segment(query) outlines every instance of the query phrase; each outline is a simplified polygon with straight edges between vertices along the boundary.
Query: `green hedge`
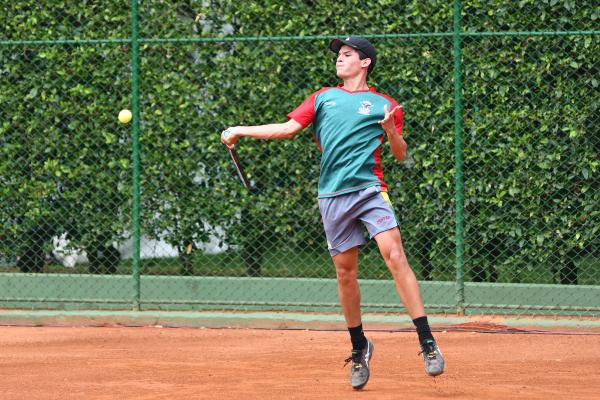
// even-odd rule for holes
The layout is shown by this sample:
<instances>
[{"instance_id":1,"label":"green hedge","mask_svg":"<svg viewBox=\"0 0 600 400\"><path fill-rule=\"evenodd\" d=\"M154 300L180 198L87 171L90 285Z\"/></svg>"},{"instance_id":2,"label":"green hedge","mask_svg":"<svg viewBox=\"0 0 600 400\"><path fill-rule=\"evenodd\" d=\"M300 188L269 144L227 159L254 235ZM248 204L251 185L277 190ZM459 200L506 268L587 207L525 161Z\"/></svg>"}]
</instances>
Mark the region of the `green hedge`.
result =
<instances>
[{"instance_id":1,"label":"green hedge","mask_svg":"<svg viewBox=\"0 0 600 400\"><path fill-rule=\"evenodd\" d=\"M337 84L327 40L305 40L256 40L191 43L141 43L142 232L149 237L163 237L185 257L189 244L204 242L216 234L225 242L243 245L249 263L282 242L298 248L325 248L316 199L319 154L309 129L287 142L240 140L238 147L242 161L260 189L254 197L240 189L218 135L228 125L279 122L308 95L323 86ZM537 265L560 266L575 258L594 254L599 228L598 159L598 35L557 37L464 37L463 58L466 264L474 279L520 280L520 272ZM6 221L0 253L14 255L37 231L68 232L76 248L121 241L131 225L131 143L129 127L116 122L117 111L130 105L130 53L127 44L94 45L0 45L0 134L2 161L0 168L0 220ZM410 257L420 266L421 277L434 279L454 267L454 142L452 37L377 38L373 39L381 58L370 82L405 105L405 135L409 146L408 161L398 164L386 149L382 161ZM290 36L446 32L452 31L452 2L380 0L349 7L338 1L304 2L261 1L255 2L212 1L205 9L197 1L179 2L176 8L160 0L140 3L140 33L145 38ZM66 5L62 2L21 1L1 8L9 17L1 29L3 39L126 38L129 34L129 11L112 4ZM598 25L599 11L592 1L513 1L462 1L465 31L591 30Z\"/></svg>"}]
</instances>

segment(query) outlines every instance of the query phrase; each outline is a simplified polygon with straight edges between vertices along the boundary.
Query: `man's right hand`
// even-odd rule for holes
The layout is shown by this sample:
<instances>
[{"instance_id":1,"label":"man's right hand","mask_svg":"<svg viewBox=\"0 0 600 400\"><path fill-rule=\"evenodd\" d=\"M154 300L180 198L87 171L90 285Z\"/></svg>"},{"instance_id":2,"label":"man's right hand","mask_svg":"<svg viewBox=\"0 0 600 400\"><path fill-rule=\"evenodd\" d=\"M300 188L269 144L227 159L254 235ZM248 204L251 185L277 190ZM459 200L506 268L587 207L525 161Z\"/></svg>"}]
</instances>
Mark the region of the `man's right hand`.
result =
<instances>
[{"instance_id":1,"label":"man's right hand","mask_svg":"<svg viewBox=\"0 0 600 400\"><path fill-rule=\"evenodd\" d=\"M222 132L221 137L221 142L230 148L233 148L239 137L240 136L236 133L237 127L230 127L228 128Z\"/></svg>"}]
</instances>

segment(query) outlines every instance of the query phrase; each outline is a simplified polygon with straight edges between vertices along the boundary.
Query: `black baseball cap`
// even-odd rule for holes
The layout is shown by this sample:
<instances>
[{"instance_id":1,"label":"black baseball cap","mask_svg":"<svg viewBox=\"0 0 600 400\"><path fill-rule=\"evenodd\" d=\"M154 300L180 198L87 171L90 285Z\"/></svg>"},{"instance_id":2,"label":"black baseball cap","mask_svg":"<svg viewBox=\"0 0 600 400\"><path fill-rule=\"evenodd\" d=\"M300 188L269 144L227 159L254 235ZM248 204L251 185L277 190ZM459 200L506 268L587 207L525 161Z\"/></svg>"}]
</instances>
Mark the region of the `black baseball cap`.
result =
<instances>
[{"instance_id":1,"label":"black baseball cap","mask_svg":"<svg viewBox=\"0 0 600 400\"><path fill-rule=\"evenodd\" d=\"M367 57L371 59L371 63L368 68L369 73L374 69L376 61L376 51L374 47L367 39L359 37L347 37L344 39L335 39L331 41L329 46L331 50L337 54L342 46L345 45L349 46L364 53Z\"/></svg>"}]
</instances>

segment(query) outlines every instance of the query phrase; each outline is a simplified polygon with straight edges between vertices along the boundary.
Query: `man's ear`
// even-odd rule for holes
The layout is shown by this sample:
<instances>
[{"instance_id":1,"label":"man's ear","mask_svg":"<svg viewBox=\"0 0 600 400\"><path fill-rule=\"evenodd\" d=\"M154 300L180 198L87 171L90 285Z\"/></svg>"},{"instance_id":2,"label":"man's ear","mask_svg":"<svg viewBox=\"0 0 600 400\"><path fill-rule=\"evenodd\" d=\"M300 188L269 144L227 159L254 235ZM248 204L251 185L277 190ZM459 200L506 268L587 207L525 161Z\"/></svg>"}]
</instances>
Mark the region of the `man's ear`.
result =
<instances>
[{"instance_id":1,"label":"man's ear","mask_svg":"<svg viewBox=\"0 0 600 400\"><path fill-rule=\"evenodd\" d=\"M371 60L370 58L366 58L362 60L361 61L361 67L367 67L371 64Z\"/></svg>"}]
</instances>

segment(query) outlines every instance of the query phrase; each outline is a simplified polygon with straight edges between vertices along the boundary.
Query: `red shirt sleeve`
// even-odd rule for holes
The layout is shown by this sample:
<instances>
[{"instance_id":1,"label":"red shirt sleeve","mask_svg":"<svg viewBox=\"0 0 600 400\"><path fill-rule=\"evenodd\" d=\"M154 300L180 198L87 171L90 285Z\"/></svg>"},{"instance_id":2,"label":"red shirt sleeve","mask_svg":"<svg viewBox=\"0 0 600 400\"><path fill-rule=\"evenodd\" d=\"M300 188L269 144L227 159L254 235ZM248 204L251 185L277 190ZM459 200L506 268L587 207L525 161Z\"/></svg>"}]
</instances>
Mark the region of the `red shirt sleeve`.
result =
<instances>
[{"instance_id":1,"label":"red shirt sleeve","mask_svg":"<svg viewBox=\"0 0 600 400\"><path fill-rule=\"evenodd\" d=\"M327 90L331 89L331 87L324 87L319 90L313 93L299 106L294 110L288 114L288 118L293 119L299 123L304 128L313 123L315 114L315 103L317 95Z\"/></svg>"},{"instance_id":2,"label":"red shirt sleeve","mask_svg":"<svg viewBox=\"0 0 600 400\"><path fill-rule=\"evenodd\" d=\"M315 113L314 111L315 99L318 92L315 92L305 99L305 101L294 110L288 114L288 118L293 119L299 123L304 129L313 122Z\"/></svg>"}]
</instances>

